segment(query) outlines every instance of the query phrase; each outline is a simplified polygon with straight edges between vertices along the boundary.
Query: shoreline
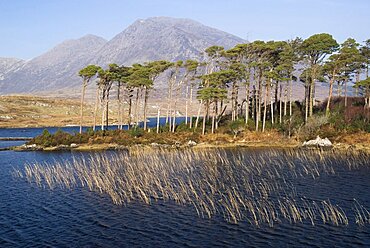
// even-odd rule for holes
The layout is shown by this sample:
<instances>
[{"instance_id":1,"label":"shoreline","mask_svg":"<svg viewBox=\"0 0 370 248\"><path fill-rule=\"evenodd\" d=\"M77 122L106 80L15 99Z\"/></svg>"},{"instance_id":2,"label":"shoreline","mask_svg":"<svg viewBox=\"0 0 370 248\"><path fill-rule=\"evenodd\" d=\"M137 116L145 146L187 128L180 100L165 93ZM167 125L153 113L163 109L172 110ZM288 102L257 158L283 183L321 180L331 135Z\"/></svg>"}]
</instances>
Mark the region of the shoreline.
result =
<instances>
[{"instance_id":1,"label":"shoreline","mask_svg":"<svg viewBox=\"0 0 370 248\"><path fill-rule=\"evenodd\" d=\"M289 149L308 148L308 146L304 147L302 139L293 137L289 138L284 136L276 130L271 130L261 133L247 130L234 137L225 131L219 133L202 135L198 133L190 132L167 133L159 134L153 132L143 133L135 133L123 132L117 133L111 129L113 132L106 135L95 134L87 134L83 137L76 136L65 132L55 137L49 134L41 135L35 137L31 140L27 137L3 137L4 141L21 140L29 141L22 145L2 148L0 151L6 150L23 151L61 151L65 150L76 151L87 151L122 150L129 150L135 147L141 147L170 149L175 148L179 149L184 148L202 149L221 148L249 148L272 149ZM356 150L370 153L370 133L357 132L330 137L330 140L322 139L323 141L327 140L331 149L346 151ZM325 146L325 144L316 143L311 145L315 147L319 144Z\"/></svg>"},{"instance_id":2,"label":"shoreline","mask_svg":"<svg viewBox=\"0 0 370 248\"><path fill-rule=\"evenodd\" d=\"M0 125L0 129L10 129L29 128L71 128L76 127L74 128L78 128L81 126L78 124L70 124L64 125L62 126L57 124L55 125L42 125L38 124L34 125L12 125L12 124L8 126L6 125ZM93 128L93 124L89 125L84 125L83 128ZM120 124L109 124L109 127L116 127ZM128 126L128 124L127 123L123 123L122 126ZM153 117L148 117L148 119L150 118L158 118L155 116ZM159 118L166 118L166 116L163 116ZM96 126L99 127L102 125L100 124ZM142 123L144 121L139 121L139 123ZM148 120L147 123L151 122ZM182 118L186 118L184 117L179 117ZM157 127L153 127L151 128L155 128Z\"/></svg>"},{"instance_id":3,"label":"shoreline","mask_svg":"<svg viewBox=\"0 0 370 248\"><path fill-rule=\"evenodd\" d=\"M115 150L115 151L122 150L129 151L134 148L165 149L200 149L235 148L264 149L309 149L326 150L351 151L364 152L370 154L370 145L364 144L354 144L336 143L329 147L306 147L299 143L280 143L278 142L267 144L259 142L236 142L213 144L204 142L194 145L180 145L158 144L155 143L151 144L137 144L126 146L111 143L95 144L83 144L71 146L64 146L64 145L49 147L35 146L31 145L27 146L24 145L5 148L1 148L0 151L9 150L18 152L27 151L34 151L53 152L64 151L87 152Z\"/></svg>"}]
</instances>

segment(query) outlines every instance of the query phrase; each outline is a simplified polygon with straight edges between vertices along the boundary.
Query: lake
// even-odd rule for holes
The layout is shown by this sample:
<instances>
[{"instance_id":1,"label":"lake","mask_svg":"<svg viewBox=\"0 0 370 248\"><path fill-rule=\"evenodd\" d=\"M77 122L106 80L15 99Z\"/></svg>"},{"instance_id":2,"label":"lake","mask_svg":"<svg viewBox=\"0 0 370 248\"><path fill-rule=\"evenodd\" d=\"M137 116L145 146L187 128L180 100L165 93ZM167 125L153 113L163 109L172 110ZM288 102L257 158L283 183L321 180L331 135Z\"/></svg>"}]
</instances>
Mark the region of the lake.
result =
<instances>
[{"instance_id":1,"label":"lake","mask_svg":"<svg viewBox=\"0 0 370 248\"><path fill-rule=\"evenodd\" d=\"M24 152L0 151L0 247L175 247L355 247L370 247L370 222L363 225L356 224L356 207L363 206L362 212L370 209L370 164L368 155L355 156L326 153L306 157L305 152L287 152L280 150L239 149L212 149L201 152L185 151L148 151L130 155L117 152L94 153L60 152ZM203 182L207 181L211 188L217 188L214 193L215 210L209 219L199 207L194 207L191 202L197 204L193 196L189 196L182 205L172 198L177 194L178 200L182 197L176 186L166 185L156 201L153 194L149 205L126 184L117 190L134 192L128 203L128 195L121 199L125 202L121 205L114 204L111 196L104 191L99 192L95 186L91 189L78 183L69 189L60 185L51 189L44 181L39 185L34 181L15 175L15 170L24 173L26 167L32 168L36 162L54 169L56 164L71 172L79 166L64 166L74 160L96 161L103 157L111 161L114 167L116 162L119 169L115 172L125 178L127 162L134 164L133 173L148 172L145 168L150 168L154 175L147 175L147 182L143 183L143 187L147 187L160 174L175 185L177 181L193 179L194 192L202 199L206 196L199 193L212 194ZM307 216L300 221L289 220L293 215L288 213L285 218L276 205L278 200L289 199L301 207L299 216L304 216L304 210L314 209L310 204L315 201L324 214L334 210L345 214L349 224L340 223L337 225L328 219L325 225L317 213L313 225ZM239 191L244 203L249 202L255 207L272 206L278 215L271 225L260 217L256 226L247 208L241 211L241 216L235 223L229 218L234 208L230 205L231 213L227 212L228 196L235 189ZM23 137L40 133L44 129L17 129L7 130L1 129L0 136ZM242 187L249 182L253 189L249 191ZM155 187L146 190L147 194L154 193ZM21 143L7 141L6 146ZM165 167L153 165L156 161ZM135 174L135 180L142 177ZM208 178L208 172L214 176Z\"/></svg>"},{"instance_id":2,"label":"lake","mask_svg":"<svg viewBox=\"0 0 370 248\"><path fill-rule=\"evenodd\" d=\"M72 134L79 131L79 126L67 126L65 127L52 127L30 128L0 128L0 137L24 137L28 138L36 136L42 134L43 130L47 129L51 133L55 133L58 129ZM156 128L157 122L157 118L148 118L147 124L148 128ZM166 117L161 117L159 121L161 127L166 124ZM185 117L176 117L176 123L179 124L185 121ZM110 125L108 130L117 130L117 125ZM82 131L87 131L90 126L84 126ZM96 130L100 130L102 126L96 126ZM127 124L122 127L127 131ZM144 126L142 122L138 124L140 127Z\"/></svg>"}]
</instances>

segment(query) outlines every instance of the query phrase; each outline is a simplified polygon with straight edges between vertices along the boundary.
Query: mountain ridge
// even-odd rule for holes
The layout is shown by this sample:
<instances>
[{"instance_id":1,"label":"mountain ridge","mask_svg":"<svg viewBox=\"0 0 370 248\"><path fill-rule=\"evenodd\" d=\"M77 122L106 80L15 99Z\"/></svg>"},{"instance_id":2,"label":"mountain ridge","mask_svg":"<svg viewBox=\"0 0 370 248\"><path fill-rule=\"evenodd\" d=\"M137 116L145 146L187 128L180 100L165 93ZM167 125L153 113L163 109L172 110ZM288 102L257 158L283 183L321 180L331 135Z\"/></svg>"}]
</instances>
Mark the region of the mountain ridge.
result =
<instances>
[{"instance_id":1,"label":"mountain ridge","mask_svg":"<svg viewBox=\"0 0 370 248\"><path fill-rule=\"evenodd\" d=\"M14 70L7 73L4 77L3 82L0 81L0 92L21 93L28 93L43 90L52 90L65 88L63 84L72 78L76 79L77 75L77 68L81 68L87 65L91 59L90 54L99 49L106 42L102 37L88 35L82 37L79 39L67 40L59 44L45 53L30 60L25 62L18 70ZM68 88L68 82L66 86Z\"/></svg>"},{"instance_id":2,"label":"mountain ridge","mask_svg":"<svg viewBox=\"0 0 370 248\"><path fill-rule=\"evenodd\" d=\"M186 59L200 59L200 54L206 48L213 45L221 45L229 48L239 43L246 42L240 38L219 30L206 26L196 21L184 18L158 17L152 17L144 20L139 19L114 37L98 52L97 57L93 62L103 66L109 63L114 63L128 65L135 63L139 63L146 62L150 60L168 60L172 61ZM218 42L221 37L227 41ZM145 53L137 54L141 50L145 50ZM139 37L141 43L137 43L137 37ZM163 50L171 50L171 53Z\"/></svg>"},{"instance_id":3,"label":"mountain ridge","mask_svg":"<svg viewBox=\"0 0 370 248\"><path fill-rule=\"evenodd\" d=\"M66 40L37 57L26 61L18 59L0 58L0 94L19 93L32 93L61 91L79 87L81 82L77 74L79 70L89 64L97 64L104 67L111 63L128 65L162 59L172 61L188 59L200 59L205 48L214 45L219 45L228 48L245 41L238 37L204 25L191 19L166 17L153 17L145 19L139 19L108 41L101 37L89 34L77 39Z\"/></svg>"}]
</instances>

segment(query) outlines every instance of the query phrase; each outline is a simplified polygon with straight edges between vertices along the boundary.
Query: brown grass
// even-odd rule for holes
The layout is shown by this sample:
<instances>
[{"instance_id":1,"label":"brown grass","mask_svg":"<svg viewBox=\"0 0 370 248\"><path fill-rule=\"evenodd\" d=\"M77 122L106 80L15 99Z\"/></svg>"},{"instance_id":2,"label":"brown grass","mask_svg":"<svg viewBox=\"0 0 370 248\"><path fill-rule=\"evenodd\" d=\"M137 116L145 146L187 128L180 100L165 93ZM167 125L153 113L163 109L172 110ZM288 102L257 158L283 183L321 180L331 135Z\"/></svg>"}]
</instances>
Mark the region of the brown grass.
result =
<instances>
[{"instance_id":1,"label":"brown grass","mask_svg":"<svg viewBox=\"0 0 370 248\"><path fill-rule=\"evenodd\" d=\"M267 225L271 227L284 220L291 223L308 222L314 225L319 222L335 225L348 225L349 221L346 214L340 206L332 204L330 200L308 200L294 187L292 179L311 177L315 179L323 174L335 176L338 165L347 170L352 170L368 166L368 155L361 153L344 153L332 151L327 152L303 150L288 150L284 151L268 150L257 153L247 153L236 149L231 153L223 149L184 150L178 151L151 149L134 148L127 152L122 152L109 155L97 154L67 161L56 162L52 164L44 163L38 163L27 165L21 170L15 170L13 174L41 187L48 187L52 189L56 187L71 189L75 187L83 187L101 194L109 195L113 203L119 205L126 205L133 201L139 201L149 205L156 201L172 201L180 205L192 206L199 216L210 218L221 213L227 221L234 223L245 220L256 226ZM355 222L360 225L370 224L370 215L366 207L354 201ZM337 165L333 160L340 161Z\"/></svg>"},{"instance_id":2,"label":"brown grass","mask_svg":"<svg viewBox=\"0 0 370 248\"><path fill-rule=\"evenodd\" d=\"M339 142L351 145L357 145L361 144L366 145L366 144L370 146L370 133L364 132L356 132L358 133L346 134L345 133L340 135L339 135L335 142Z\"/></svg>"},{"instance_id":3,"label":"brown grass","mask_svg":"<svg viewBox=\"0 0 370 248\"><path fill-rule=\"evenodd\" d=\"M79 108L80 104L78 100L70 99L63 99L42 97L30 96L0 96L0 127L19 127L60 126L64 126L68 124L79 124ZM86 105L86 115L92 110Z\"/></svg>"}]
</instances>

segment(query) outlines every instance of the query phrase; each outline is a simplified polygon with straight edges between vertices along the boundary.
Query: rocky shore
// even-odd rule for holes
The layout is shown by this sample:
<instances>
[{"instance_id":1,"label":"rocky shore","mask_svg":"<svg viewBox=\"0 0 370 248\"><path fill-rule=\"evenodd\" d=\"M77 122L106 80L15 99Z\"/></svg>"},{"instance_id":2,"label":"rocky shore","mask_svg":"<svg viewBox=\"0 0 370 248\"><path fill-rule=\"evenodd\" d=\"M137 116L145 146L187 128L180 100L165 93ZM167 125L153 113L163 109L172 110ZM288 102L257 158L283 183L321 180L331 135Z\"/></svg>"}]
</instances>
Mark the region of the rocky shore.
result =
<instances>
[{"instance_id":1,"label":"rocky shore","mask_svg":"<svg viewBox=\"0 0 370 248\"><path fill-rule=\"evenodd\" d=\"M362 151L370 154L370 144L357 144L333 143L326 138L322 139L318 136L315 140L311 140L301 143L292 141L288 143L279 141L266 143L262 142L243 141L227 142L217 142L211 143L205 142L197 143L191 140L185 143L163 144L156 143L146 144L137 144L129 146L124 146L110 143L96 144L81 144L61 145L50 147L45 147L34 144L7 148L2 148L3 150L26 151L93 151L116 150L129 150L133 147L151 148L166 149L178 149L191 148L195 149L218 148L262 148L269 149L267 148L282 149L324 149L333 149L347 151Z\"/></svg>"}]
</instances>

